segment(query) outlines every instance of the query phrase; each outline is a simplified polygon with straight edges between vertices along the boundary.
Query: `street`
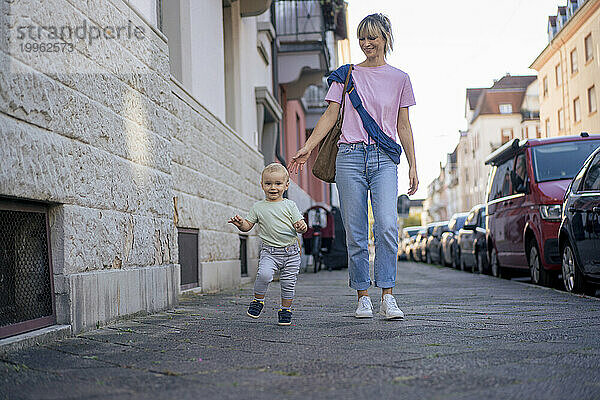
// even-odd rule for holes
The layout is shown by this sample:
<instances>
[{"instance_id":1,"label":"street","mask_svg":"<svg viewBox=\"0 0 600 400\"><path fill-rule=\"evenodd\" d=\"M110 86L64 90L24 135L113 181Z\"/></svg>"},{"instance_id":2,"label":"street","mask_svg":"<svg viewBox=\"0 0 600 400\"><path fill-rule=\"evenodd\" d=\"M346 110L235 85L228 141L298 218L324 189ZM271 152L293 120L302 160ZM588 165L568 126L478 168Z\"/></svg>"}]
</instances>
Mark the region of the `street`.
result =
<instances>
[{"instance_id":1,"label":"street","mask_svg":"<svg viewBox=\"0 0 600 400\"><path fill-rule=\"evenodd\" d=\"M600 304L599 299L572 295L556 290L423 264L399 262L396 297L406 316L405 321L385 321L376 316L370 320L358 320L352 317L357 297L347 285L347 270L300 274L292 327L277 327L276 312L279 284L275 281L269 289L265 310L257 321L246 316L246 308L251 298L252 286L206 295L186 294L175 310L123 321L58 342L1 355L0 372L0 399L68 399L84 398L183 399L328 398L485 399L600 399L600 344L597 337L600 324ZM373 290L371 296L376 312L379 308L379 290Z\"/></svg>"}]
</instances>

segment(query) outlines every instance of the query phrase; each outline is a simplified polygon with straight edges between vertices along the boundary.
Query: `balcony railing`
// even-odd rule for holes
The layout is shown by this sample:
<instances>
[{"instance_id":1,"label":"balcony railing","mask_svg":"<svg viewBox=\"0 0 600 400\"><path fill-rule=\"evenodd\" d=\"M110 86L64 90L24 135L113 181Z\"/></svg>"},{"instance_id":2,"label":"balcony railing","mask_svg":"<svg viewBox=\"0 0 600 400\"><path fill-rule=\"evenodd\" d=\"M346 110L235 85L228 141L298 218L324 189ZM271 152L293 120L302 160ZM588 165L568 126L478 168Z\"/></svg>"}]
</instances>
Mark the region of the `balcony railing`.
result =
<instances>
[{"instance_id":1,"label":"balcony railing","mask_svg":"<svg viewBox=\"0 0 600 400\"><path fill-rule=\"evenodd\" d=\"M275 14L275 25L276 33L281 43L290 42L306 42L325 41L325 36L326 26L321 2L317 0L277 0L274 2Z\"/></svg>"}]
</instances>

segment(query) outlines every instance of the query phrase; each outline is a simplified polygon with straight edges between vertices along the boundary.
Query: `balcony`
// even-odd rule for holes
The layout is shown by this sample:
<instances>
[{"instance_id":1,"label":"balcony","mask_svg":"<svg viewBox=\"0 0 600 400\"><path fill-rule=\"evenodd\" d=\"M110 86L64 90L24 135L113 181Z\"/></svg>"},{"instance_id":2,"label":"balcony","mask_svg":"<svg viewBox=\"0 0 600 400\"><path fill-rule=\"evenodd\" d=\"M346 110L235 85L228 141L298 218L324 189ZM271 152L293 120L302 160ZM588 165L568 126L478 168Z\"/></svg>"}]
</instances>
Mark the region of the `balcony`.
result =
<instances>
[{"instance_id":1,"label":"balcony","mask_svg":"<svg viewBox=\"0 0 600 400\"><path fill-rule=\"evenodd\" d=\"M274 22L278 46L278 78L280 84L285 88L288 100L301 99L308 86L319 84L325 73L329 71L332 65L331 58L334 42L334 33L336 21L335 1L305 0L274 0L273 5Z\"/></svg>"}]
</instances>

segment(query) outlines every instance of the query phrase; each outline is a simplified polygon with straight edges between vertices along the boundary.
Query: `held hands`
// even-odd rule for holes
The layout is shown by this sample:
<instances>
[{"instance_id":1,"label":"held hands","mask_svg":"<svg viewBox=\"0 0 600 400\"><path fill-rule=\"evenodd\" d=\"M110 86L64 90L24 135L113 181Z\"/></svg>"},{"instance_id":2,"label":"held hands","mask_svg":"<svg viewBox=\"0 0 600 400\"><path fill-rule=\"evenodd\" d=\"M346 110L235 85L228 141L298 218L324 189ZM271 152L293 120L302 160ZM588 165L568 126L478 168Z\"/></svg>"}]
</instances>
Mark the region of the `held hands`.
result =
<instances>
[{"instance_id":1,"label":"held hands","mask_svg":"<svg viewBox=\"0 0 600 400\"><path fill-rule=\"evenodd\" d=\"M308 229L306 224L304 220L302 219L293 224L293 225L295 229L298 233L305 233L307 230Z\"/></svg>"},{"instance_id":2,"label":"held hands","mask_svg":"<svg viewBox=\"0 0 600 400\"><path fill-rule=\"evenodd\" d=\"M418 188L419 181L417 175L416 167L412 166L414 167L410 167L409 172L409 189L407 193L409 196L415 194Z\"/></svg>"},{"instance_id":3,"label":"held hands","mask_svg":"<svg viewBox=\"0 0 600 400\"><path fill-rule=\"evenodd\" d=\"M297 173L302 170L304 165L309 157L310 157L311 151L306 148L307 147L303 147L297 151L297 152L292 158L288 166L289 173Z\"/></svg>"}]
</instances>

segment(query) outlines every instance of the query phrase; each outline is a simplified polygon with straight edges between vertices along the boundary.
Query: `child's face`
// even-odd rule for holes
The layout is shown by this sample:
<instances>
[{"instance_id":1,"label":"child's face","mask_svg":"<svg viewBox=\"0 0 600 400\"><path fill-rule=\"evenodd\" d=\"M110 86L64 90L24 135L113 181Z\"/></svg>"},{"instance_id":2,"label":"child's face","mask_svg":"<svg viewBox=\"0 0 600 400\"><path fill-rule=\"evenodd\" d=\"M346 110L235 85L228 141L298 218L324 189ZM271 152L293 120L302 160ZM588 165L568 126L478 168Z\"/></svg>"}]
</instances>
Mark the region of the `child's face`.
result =
<instances>
[{"instance_id":1,"label":"child's face","mask_svg":"<svg viewBox=\"0 0 600 400\"><path fill-rule=\"evenodd\" d=\"M289 180L284 172L265 172L262 177L261 184L263 190L268 201L277 201L281 200L283 195L284 191L288 189L289 185Z\"/></svg>"}]
</instances>

